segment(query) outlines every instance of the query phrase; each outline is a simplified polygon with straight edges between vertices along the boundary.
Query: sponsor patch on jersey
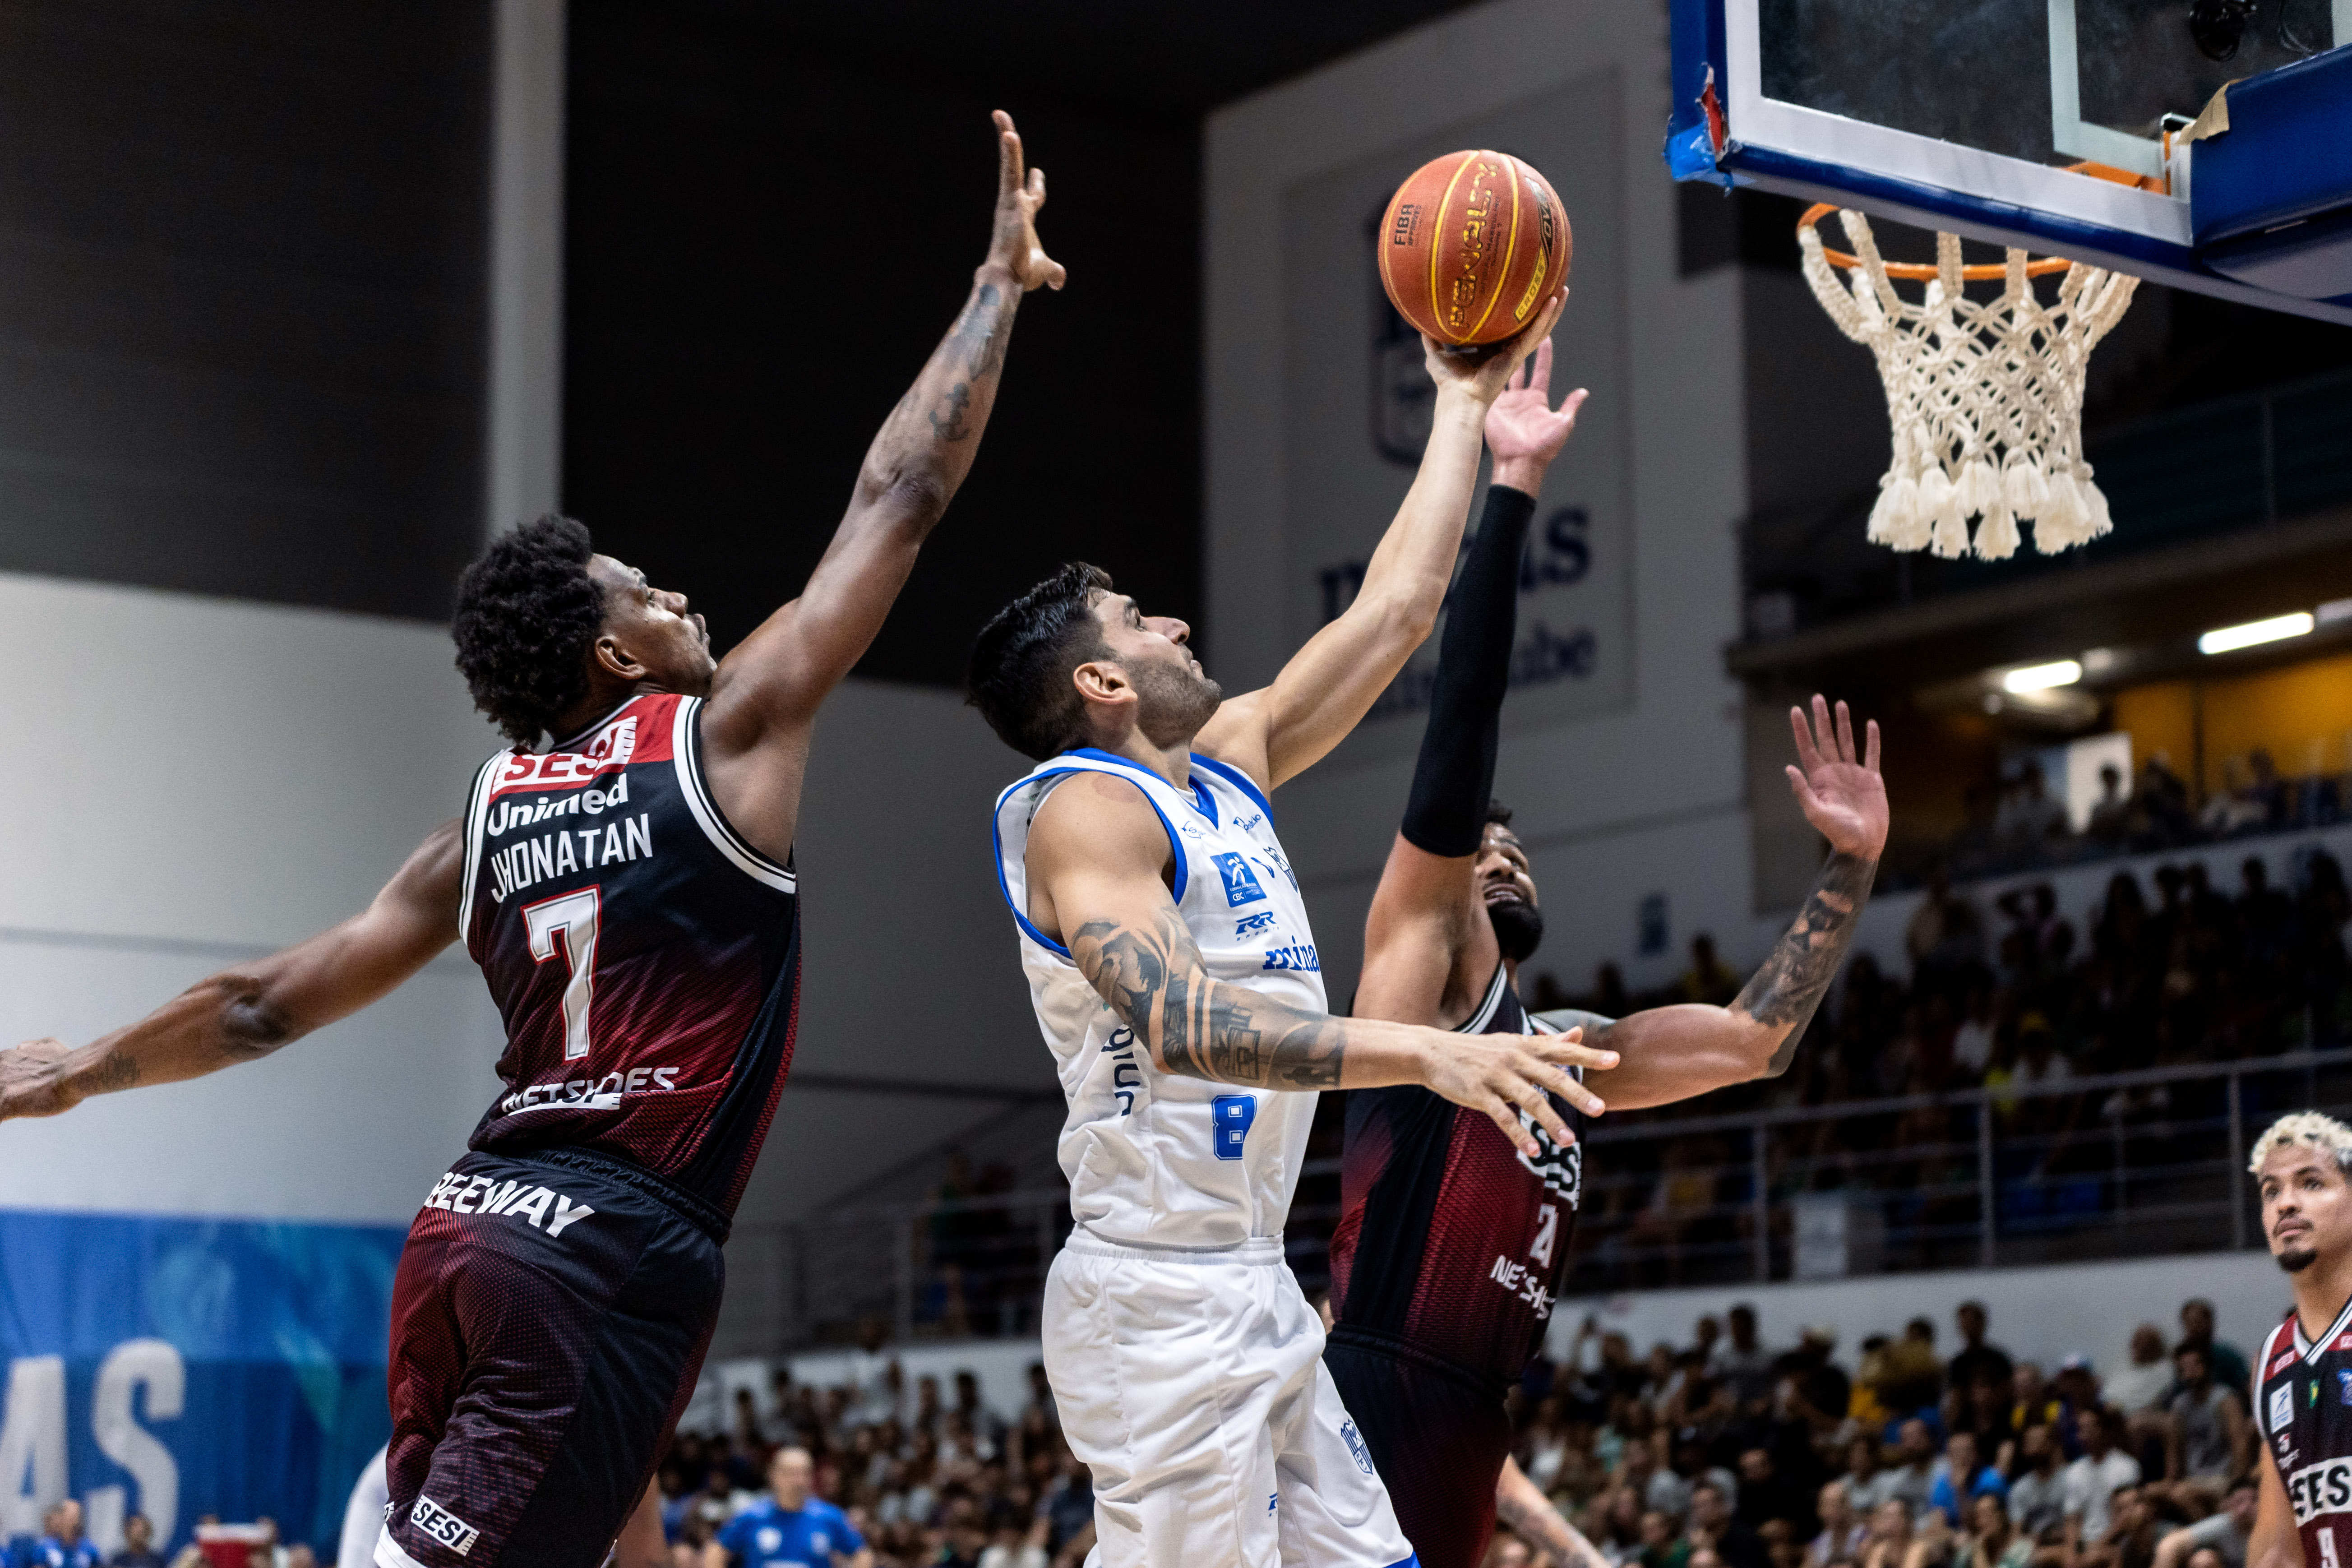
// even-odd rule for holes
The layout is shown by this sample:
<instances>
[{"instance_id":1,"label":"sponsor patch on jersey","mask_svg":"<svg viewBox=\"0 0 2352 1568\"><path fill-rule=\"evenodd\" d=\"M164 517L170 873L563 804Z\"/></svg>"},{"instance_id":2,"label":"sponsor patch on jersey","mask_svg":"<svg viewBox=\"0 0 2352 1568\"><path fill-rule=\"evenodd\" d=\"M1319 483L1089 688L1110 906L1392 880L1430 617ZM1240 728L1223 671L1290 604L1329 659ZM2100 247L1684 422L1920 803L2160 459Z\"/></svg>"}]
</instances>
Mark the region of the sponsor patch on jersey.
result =
<instances>
[{"instance_id":1,"label":"sponsor patch on jersey","mask_svg":"<svg viewBox=\"0 0 2352 1568\"><path fill-rule=\"evenodd\" d=\"M1375 1468L1368 1448L1352 1419L1343 1417L1339 1429L1341 1437L1359 1468L1367 1477L1375 1475Z\"/></svg>"},{"instance_id":2,"label":"sponsor patch on jersey","mask_svg":"<svg viewBox=\"0 0 2352 1568\"><path fill-rule=\"evenodd\" d=\"M2293 1384L2289 1383L2279 1385L2270 1394L2269 1425L2275 1430L2282 1430L2291 1425L2293 1417L2292 1394Z\"/></svg>"},{"instance_id":3,"label":"sponsor patch on jersey","mask_svg":"<svg viewBox=\"0 0 2352 1568\"><path fill-rule=\"evenodd\" d=\"M2338 1352L2352 1351L2352 1331L2348 1331L2337 1337L2331 1349Z\"/></svg>"},{"instance_id":4,"label":"sponsor patch on jersey","mask_svg":"<svg viewBox=\"0 0 2352 1568\"><path fill-rule=\"evenodd\" d=\"M478 1530L441 1507L427 1496L421 1494L410 1512L410 1522L428 1537L462 1557L467 1554L478 1538Z\"/></svg>"},{"instance_id":5,"label":"sponsor patch on jersey","mask_svg":"<svg viewBox=\"0 0 2352 1568\"><path fill-rule=\"evenodd\" d=\"M1293 942L1270 949L1265 955L1262 969L1319 973L1319 957L1316 947L1309 943Z\"/></svg>"},{"instance_id":6,"label":"sponsor patch on jersey","mask_svg":"<svg viewBox=\"0 0 2352 1568\"><path fill-rule=\"evenodd\" d=\"M1540 1155L1533 1159L1524 1153L1516 1154L1519 1163L1540 1179L1548 1191L1564 1199L1572 1209L1579 1205L1580 1195L1581 1144L1572 1144L1565 1150L1559 1148L1548 1131L1523 1109L1518 1113L1522 1126L1529 1131L1538 1142Z\"/></svg>"},{"instance_id":7,"label":"sponsor patch on jersey","mask_svg":"<svg viewBox=\"0 0 2352 1568\"><path fill-rule=\"evenodd\" d=\"M2286 1479L2286 1490L2299 1527L2323 1516L2352 1511L2352 1456L2320 1460L2294 1471Z\"/></svg>"},{"instance_id":8,"label":"sponsor patch on jersey","mask_svg":"<svg viewBox=\"0 0 2352 1568\"><path fill-rule=\"evenodd\" d=\"M1276 924L1278 917L1275 911L1268 910L1256 912L1242 918L1236 924L1234 934L1237 939L1255 932L1271 931Z\"/></svg>"},{"instance_id":9,"label":"sponsor patch on jersey","mask_svg":"<svg viewBox=\"0 0 2352 1568\"><path fill-rule=\"evenodd\" d=\"M1267 896L1245 858L1239 853L1228 852L1211 856L1212 861L1219 869L1230 908L1265 900Z\"/></svg>"},{"instance_id":10,"label":"sponsor patch on jersey","mask_svg":"<svg viewBox=\"0 0 2352 1568\"><path fill-rule=\"evenodd\" d=\"M2340 1404L2352 1408L2352 1369L2338 1369L2336 1373L2338 1382Z\"/></svg>"}]
</instances>

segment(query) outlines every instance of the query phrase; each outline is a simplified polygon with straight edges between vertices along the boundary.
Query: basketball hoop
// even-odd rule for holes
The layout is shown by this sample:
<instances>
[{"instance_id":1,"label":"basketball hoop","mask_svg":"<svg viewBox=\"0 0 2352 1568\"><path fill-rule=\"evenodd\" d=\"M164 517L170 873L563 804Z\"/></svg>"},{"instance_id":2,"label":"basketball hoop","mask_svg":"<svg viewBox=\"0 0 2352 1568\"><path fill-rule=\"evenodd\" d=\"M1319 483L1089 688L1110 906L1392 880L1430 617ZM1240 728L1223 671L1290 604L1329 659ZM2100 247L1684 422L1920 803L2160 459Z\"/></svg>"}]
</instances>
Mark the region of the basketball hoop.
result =
<instances>
[{"instance_id":1,"label":"basketball hoop","mask_svg":"<svg viewBox=\"0 0 2352 1568\"><path fill-rule=\"evenodd\" d=\"M2108 506L2081 454L2082 404L2089 353L2126 311L2139 279L2055 258L2029 261L2025 250L2009 249L2004 263L1963 267L1958 237L1939 233L1936 265L1886 263L1877 251L1866 217L1853 210L1838 213L1853 254L1827 249L1814 226L1835 208L1824 203L1808 209L1798 225L1802 269L1817 299L1844 335L1873 351L1885 389L1893 435L1893 458L1868 521L1867 538L1903 552L1929 549L1941 557L2008 558L2018 549L2020 521L2032 521L2036 549L2053 554L2111 531ZM2045 308L2028 279L2063 272L2056 300ZM1996 280L2004 285L1998 298L1980 303L1966 297L1965 282ZM1915 305L1897 293L1893 279L1925 282L1925 298ZM1838 268L1855 273L1850 284L1836 276Z\"/></svg>"}]
</instances>

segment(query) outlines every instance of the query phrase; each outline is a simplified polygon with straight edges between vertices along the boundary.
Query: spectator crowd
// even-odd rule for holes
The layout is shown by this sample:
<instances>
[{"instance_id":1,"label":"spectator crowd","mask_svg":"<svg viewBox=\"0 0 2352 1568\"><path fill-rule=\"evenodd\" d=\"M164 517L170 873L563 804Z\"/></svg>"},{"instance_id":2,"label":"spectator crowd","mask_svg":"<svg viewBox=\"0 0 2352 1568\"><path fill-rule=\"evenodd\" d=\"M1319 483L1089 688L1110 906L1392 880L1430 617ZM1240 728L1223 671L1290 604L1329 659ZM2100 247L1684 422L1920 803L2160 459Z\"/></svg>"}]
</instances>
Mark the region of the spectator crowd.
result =
<instances>
[{"instance_id":1,"label":"spectator crowd","mask_svg":"<svg viewBox=\"0 0 2352 1568\"><path fill-rule=\"evenodd\" d=\"M1928 1318L1864 1340L1851 1368L1839 1363L1833 1331L1811 1327L1791 1347L1766 1347L1751 1308L1698 1320L1691 1343L1636 1349L1588 1318L1561 1361L1538 1360L1510 1395L1519 1465L1592 1542L1594 1561L1555 1564L1505 1531L1495 1542L1489 1568L2244 1568L2253 1506L2254 1440L2242 1394L2251 1376L2243 1351L2217 1338L2210 1303L2183 1304L2175 1334L2143 1323L2131 1337L2128 1363L2105 1371L2074 1355L2053 1370L2011 1357L1991 1340L1986 1309L1964 1302L1954 1315L1958 1343L1947 1355ZM881 1568L1076 1568L1092 1542L1090 1481L1062 1439L1042 1367L1031 1368L1028 1401L1015 1413L990 1409L972 1373L906 1379L870 1324L846 1383L814 1389L779 1371L766 1400L740 1390L729 1429L679 1436L660 1473L674 1568L729 1568L730 1552L712 1546L731 1520L761 1501L772 1458L804 1449L813 1493L839 1509Z\"/></svg>"}]
</instances>

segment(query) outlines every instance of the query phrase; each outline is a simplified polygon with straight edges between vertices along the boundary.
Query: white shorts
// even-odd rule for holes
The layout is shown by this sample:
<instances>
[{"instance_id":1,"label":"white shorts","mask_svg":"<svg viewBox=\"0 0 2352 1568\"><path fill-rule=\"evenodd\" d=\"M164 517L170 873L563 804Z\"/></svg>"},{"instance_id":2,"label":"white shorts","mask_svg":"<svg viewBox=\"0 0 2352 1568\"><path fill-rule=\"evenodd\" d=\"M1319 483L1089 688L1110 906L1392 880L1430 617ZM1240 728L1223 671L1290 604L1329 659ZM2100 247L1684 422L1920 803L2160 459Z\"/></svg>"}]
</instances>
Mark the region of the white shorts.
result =
<instances>
[{"instance_id":1,"label":"white shorts","mask_svg":"<svg viewBox=\"0 0 2352 1568\"><path fill-rule=\"evenodd\" d=\"M1399 1568L1415 1562L1372 1463L1321 1360L1325 1333L1273 1239L1203 1255L1113 1247L1078 1233L1057 1256L1049 1273L1044 1309L1044 1357L1066 1439L1093 1475L1098 1562L1112 1568Z\"/></svg>"}]
</instances>

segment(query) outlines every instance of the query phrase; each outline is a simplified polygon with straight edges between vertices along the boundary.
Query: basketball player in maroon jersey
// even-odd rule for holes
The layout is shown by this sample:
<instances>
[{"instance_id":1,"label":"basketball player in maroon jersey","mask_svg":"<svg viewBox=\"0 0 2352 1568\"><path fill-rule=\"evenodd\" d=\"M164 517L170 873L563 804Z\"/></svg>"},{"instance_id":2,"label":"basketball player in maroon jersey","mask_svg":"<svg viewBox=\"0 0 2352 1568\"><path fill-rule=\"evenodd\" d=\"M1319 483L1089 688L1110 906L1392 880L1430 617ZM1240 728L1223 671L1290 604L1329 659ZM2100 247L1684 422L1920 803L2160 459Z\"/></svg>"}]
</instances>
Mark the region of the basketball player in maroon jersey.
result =
<instances>
[{"instance_id":1,"label":"basketball player in maroon jersey","mask_svg":"<svg viewBox=\"0 0 2352 1568\"><path fill-rule=\"evenodd\" d=\"M2343 1568L2352 1558L2352 1128L2322 1113L2302 1112L2280 1118L2254 1144L2248 1166L2257 1182L2265 1236L2275 1260L2291 1277L2294 1305L2287 1317L2264 1341L2255 1365L2249 1403L2265 1457L2259 1467L2257 1510L2245 1568Z\"/></svg>"},{"instance_id":2,"label":"basketball player in maroon jersey","mask_svg":"<svg viewBox=\"0 0 2352 1568\"><path fill-rule=\"evenodd\" d=\"M1794 927L1730 1007L1672 1005L1614 1021L1583 1014L1528 1016L1516 994L1517 967L1540 939L1540 913L1526 853L1489 796L1512 647L1521 552L1546 470L1570 436L1582 393L1550 409L1549 342L1488 411L1485 430L1495 465L1485 515L1451 595L1429 718L1405 816L1371 904L1356 1016L1479 1033L1581 1028L1585 1044L1619 1053L1605 1087L1612 1110L1655 1106L1784 1069L1852 939L1889 826L1874 722L1858 757L1847 709L1814 699L1812 721L1791 710L1801 769L1788 770L1800 806L1833 851ZM1494 1125L1412 1085L1349 1093L1341 1217L1331 1244L1333 1317L1325 1359L1426 1568L1474 1568L1498 1516L1570 1568L1598 1568L1598 1556L1514 1464L1504 1395L1537 1349L1569 1258L1583 1155L1528 1120L1539 1157L1517 1151ZM1573 1130L1582 1118L1557 1098L1554 1107Z\"/></svg>"},{"instance_id":3,"label":"basketball player in maroon jersey","mask_svg":"<svg viewBox=\"0 0 2352 1568\"><path fill-rule=\"evenodd\" d=\"M1065 279L1035 238L1045 176L1024 167L1012 120L997 113L1001 176L991 246L956 322L869 447L846 516L803 589L720 661L687 599L593 549L580 523L551 516L497 540L462 579L452 633L475 700L514 742L478 773L462 818L433 833L363 913L291 949L205 980L144 1020L76 1050L41 1040L0 1056L0 1117L58 1114L89 1095L191 1078L265 1055L383 996L460 936L484 973L507 1026L502 1092L418 1212L394 1284L387 1525L374 1548L378 1568L594 1568L629 1523L622 1556L631 1568L662 1555L651 1474L697 1377L720 1301L727 1229L771 1121L793 1047L801 965L793 842L817 707L866 650L974 458L1024 292Z\"/></svg>"}]
</instances>

